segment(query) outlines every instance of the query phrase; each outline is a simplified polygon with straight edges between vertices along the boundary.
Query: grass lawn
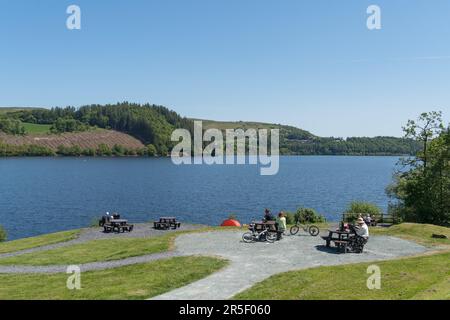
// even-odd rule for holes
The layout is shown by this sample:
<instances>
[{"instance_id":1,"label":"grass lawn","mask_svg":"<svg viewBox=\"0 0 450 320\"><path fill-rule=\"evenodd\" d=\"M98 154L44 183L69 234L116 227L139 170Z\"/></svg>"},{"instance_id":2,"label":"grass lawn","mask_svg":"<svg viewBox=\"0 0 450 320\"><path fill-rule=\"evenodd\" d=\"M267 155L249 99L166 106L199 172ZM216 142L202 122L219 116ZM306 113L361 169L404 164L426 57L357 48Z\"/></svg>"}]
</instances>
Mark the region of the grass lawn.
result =
<instances>
[{"instance_id":1,"label":"grass lawn","mask_svg":"<svg viewBox=\"0 0 450 320\"><path fill-rule=\"evenodd\" d=\"M66 289L67 274L39 275L28 274L24 275L0 275L0 299L122 299L146 299L173 290L205 277L227 265L227 260L208 257L176 257L143 264L132 265L108 270L86 272L81 274L81 290L70 290Z\"/></svg>"},{"instance_id":2,"label":"grass lawn","mask_svg":"<svg viewBox=\"0 0 450 320\"><path fill-rule=\"evenodd\" d=\"M0 254L5 253L13 252L26 249L63 242L71 240L77 238L81 230L72 230L60 232L22 239L0 243Z\"/></svg>"},{"instance_id":3,"label":"grass lawn","mask_svg":"<svg viewBox=\"0 0 450 320\"><path fill-rule=\"evenodd\" d=\"M50 133L50 129L51 125L43 124L42 124L22 123L25 128L27 134L43 134Z\"/></svg>"},{"instance_id":4,"label":"grass lawn","mask_svg":"<svg viewBox=\"0 0 450 320\"><path fill-rule=\"evenodd\" d=\"M370 228L370 235L383 235L394 236L408 240L416 242L425 246L450 245L450 228L427 224L405 223L400 224L392 226L387 228L383 227ZM447 236L447 239L438 239L432 238L432 234L442 234Z\"/></svg>"},{"instance_id":5,"label":"grass lawn","mask_svg":"<svg viewBox=\"0 0 450 320\"><path fill-rule=\"evenodd\" d=\"M163 252L171 249L175 239L178 235L189 233L213 231L241 230L238 228L205 227L199 229L169 233L159 236L144 238L130 238L112 239L94 240L61 248L25 254L17 256L0 259L0 265L55 265L80 264L92 262L118 260L131 257Z\"/></svg>"},{"instance_id":6,"label":"grass lawn","mask_svg":"<svg viewBox=\"0 0 450 320\"><path fill-rule=\"evenodd\" d=\"M261 299L306 300L317 299L321 300L346 299L352 300L361 299L377 299L381 300L400 299L450 299L450 251L426 256L388 261L327 267L321 267L284 273L273 276L257 284L251 288L237 295L234 299ZM381 268L381 289L369 290L366 285L367 277L368 279L367 268L370 264L375 264Z\"/></svg>"},{"instance_id":7,"label":"grass lawn","mask_svg":"<svg viewBox=\"0 0 450 320\"><path fill-rule=\"evenodd\" d=\"M60 248L45 251L30 253L18 256L0 259L0 265L31 265L80 264L99 261L104 261L117 260L135 256L162 252L169 250L172 240L173 234L168 234L163 236L147 238L133 238L111 239L95 240Z\"/></svg>"}]
</instances>

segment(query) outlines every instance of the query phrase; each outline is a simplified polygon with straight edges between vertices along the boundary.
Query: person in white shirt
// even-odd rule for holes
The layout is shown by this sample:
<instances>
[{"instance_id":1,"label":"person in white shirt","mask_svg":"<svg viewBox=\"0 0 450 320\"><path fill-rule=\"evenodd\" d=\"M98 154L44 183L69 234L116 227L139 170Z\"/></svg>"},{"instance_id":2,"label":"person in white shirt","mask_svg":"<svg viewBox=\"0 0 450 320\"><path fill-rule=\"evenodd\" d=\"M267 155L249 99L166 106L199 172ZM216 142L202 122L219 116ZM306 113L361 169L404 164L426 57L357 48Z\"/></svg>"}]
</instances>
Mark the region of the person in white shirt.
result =
<instances>
[{"instance_id":1,"label":"person in white shirt","mask_svg":"<svg viewBox=\"0 0 450 320\"><path fill-rule=\"evenodd\" d=\"M355 229L356 233L367 240L369 237L369 229L363 218L358 218L356 222L357 222L358 226Z\"/></svg>"}]
</instances>

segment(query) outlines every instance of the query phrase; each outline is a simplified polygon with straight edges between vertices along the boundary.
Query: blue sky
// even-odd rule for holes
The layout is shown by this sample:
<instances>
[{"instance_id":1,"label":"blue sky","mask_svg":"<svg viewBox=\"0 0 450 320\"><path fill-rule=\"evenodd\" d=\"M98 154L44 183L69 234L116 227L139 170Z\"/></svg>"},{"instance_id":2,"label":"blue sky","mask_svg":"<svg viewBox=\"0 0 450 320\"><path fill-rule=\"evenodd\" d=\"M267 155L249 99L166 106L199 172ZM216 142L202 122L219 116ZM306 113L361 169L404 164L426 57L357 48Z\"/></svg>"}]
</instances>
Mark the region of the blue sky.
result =
<instances>
[{"instance_id":1,"label":"blue sky","mask_svg":"<svg viewBox=\"0 0 450 320\"><path fill-rule=\"evenodd\" d=\"M0 106L77 106L94 103L113 103L119 101L148 102L165 105L185 116L221 120L254 120L294 125L324 136L350 136L401 135L401 126L410 118L414 118L422 111L443 110L447 122L450 116L450 0L421 1L401 0L391 1L335 0L162 0L158 1L130 0L71 0L44 0L38 1L0 0ZM71 4L80 5L82 13L82 30L66 30L66 7ZM382 30L371 31L366 28L366 9L371 4L380 5L382 12Z\"/></svg>"}]
</instances>

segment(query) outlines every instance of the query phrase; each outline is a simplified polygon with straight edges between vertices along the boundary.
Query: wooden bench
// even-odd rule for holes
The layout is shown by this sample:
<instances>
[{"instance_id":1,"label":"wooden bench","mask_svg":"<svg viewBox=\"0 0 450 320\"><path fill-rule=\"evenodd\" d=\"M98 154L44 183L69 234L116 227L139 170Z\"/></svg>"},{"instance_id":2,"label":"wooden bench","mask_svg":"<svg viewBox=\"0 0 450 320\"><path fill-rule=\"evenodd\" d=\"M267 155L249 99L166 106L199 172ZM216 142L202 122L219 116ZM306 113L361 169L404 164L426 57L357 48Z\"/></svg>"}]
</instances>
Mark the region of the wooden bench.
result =
<instances>
[{"instance_id":1,"label":"wooden bench","mask_svg":"<svg viewBox=\"0 0 450 320\"><path fill-rule=\"evenodd\" d=\"M339 250L343 250L344 253L347 253L348 249L348 243L350 243L346 240L333 240L333 241L335 245L338 249Z\"/></svg>"}]
</instances>

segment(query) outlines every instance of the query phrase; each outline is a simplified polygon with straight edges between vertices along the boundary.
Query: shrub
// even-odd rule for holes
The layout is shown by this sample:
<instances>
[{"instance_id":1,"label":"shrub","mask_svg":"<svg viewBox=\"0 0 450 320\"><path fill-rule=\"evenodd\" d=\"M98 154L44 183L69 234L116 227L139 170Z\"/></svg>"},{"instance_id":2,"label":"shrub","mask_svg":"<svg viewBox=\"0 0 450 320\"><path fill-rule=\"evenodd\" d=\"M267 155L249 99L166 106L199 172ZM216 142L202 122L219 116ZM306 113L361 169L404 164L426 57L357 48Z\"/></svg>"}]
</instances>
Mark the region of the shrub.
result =
<instances>
[{"instance_id":1,"label":"shrub","mask_svg":"<svg viewBox=\"0 0 450 320\"><path fill-rule=\"evenodd\" d=\"M356 201L352 201L348 207L345 211L346 215L346 222L352 222L357 219L360 214L364 216L369 213L372 217L376 217L382 215L382 211L379 207L374 204L368 202Z\"/></svg>"},{"instance_id":2,"label":"shrub","mask_svg":"<svg viewBox=\"0 0 450 320\"><path fill-rule=\"evenodd\" d=\"M8 134L21 135L25 134L25 129L20 121L15 119L1 118L0 119L0 131L2 131Z\"/></svg>"},{"instance_id":3,"label":"shrub","mask_svg":"<svg viewBox=\"0 0 450 320\"><path fill-rule=\"evenodd\" d=\"M0 242L6 241L7 237L7 234L4 228L0 225Z\"/></svg>"},{"instance_id":4,"label":"shrub","mask_svg":"<svg viewBox=\"0 0 450 320\"><path fill-rule=\"evenodd\" d=\"M112 154L116 156L124 156L126 154L127 150L121 145L115 144L112 149Z\"/></svg>"},{"instance_id":5,"label":"shrub","mask_svg":"<svg viewBox=\"0 0 450 320\"><path fill-rule=\"evenodd\" d=\"M96 154L100 156L111 156L112 154L112 152L108 145L107 145L103 143L99 145L96 151Z\"/></svg>"},{"instance_id":6,"label":"shrub","mask_svg":"<svg viewBox=\"0 0 450 320\"><path fill-rule=\"evenodd\" d=\"M295 220L300 222L301 223L319 223L326 222L326 218L323 216L317 213L314 209L308 208L299 208L296 213L295 216Z\"/></svg>"},{"instance_id":7,"label":"shrub","mask_svg":"<svg viewBox=\"0 0 450 320\"><path fill-rule=\"evenodd\" d=\"M286 224L294 224L296 223L295 214L291 212L285 212Z\"/></svg>"},{"instance_id":8,"label":"shrub","mask_svg":"<svg viewBox=\"0 0 450 320\"><path fill-rule=\"evenodd\" d=\"M156 148L153 144L149 144L147 147L147 152L148 156L152 157L156 156L157 152Z\"/></svg>"}]
</instances>

